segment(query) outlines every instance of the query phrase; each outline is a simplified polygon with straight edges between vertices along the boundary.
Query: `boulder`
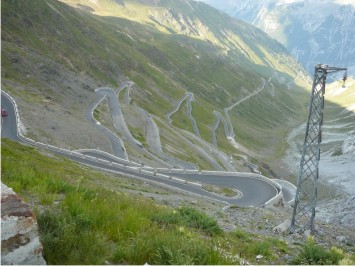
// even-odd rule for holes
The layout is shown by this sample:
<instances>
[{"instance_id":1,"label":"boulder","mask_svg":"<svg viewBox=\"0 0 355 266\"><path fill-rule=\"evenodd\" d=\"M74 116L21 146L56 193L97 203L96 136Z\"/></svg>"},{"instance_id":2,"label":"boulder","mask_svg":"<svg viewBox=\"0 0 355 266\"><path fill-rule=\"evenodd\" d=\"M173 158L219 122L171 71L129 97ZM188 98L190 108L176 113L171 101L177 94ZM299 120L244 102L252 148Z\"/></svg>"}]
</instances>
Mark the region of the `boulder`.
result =
<instances>
[{"instance_id":1,"label":"boulder","mask_svg":"<svg viewBox=\"0 0 355 266\"><path fill-rule=\"evenodd\" d=\"M1 182L1 264L16 265L24 264L31 265L44 265L46 262L42 255L43 248L39 240L38 227L36 219L28 204L24 203L21 198L5 185Z\"/></svg>"},{"instance_id":2,"label":"boulder","mask_svg":"<svg viewBox=\"0 0 355 266\"><path fill-rule=\"evenodd\" d=\"M289 231L291 222L290 219L285 220L284 222L273 228L273 231L277 233L285 233Z\"/></svg>"}]
</instances>

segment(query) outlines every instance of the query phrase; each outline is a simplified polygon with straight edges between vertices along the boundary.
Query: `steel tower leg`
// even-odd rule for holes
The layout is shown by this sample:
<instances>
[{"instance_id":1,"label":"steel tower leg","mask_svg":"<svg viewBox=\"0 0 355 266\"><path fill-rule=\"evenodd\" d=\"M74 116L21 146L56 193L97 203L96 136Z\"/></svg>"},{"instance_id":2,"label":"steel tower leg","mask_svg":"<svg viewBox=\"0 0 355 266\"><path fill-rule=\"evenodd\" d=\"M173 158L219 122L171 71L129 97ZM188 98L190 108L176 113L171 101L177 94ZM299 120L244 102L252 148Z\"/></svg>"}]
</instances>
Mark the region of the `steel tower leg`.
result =
<instances>
[{"instance_id":1,"label":"steel tower leg","mask_svg":"<svg viewBox=\"0 0 355 266\"><path fill-rule=\"evenodd\" d=\"M347 68L341 68L329 67L326 65L319 64L315 66L315 72L313 81L310 105L305 137L299 171L297 182L297 188L290 230L292 234L296 230L304 231L309 230L313 235L314 231L314 223L317 194L317 183L319 171L320 147L322 132L324 100L326 78L327 74L345 70Z\"/></svg>"}]
</instances>

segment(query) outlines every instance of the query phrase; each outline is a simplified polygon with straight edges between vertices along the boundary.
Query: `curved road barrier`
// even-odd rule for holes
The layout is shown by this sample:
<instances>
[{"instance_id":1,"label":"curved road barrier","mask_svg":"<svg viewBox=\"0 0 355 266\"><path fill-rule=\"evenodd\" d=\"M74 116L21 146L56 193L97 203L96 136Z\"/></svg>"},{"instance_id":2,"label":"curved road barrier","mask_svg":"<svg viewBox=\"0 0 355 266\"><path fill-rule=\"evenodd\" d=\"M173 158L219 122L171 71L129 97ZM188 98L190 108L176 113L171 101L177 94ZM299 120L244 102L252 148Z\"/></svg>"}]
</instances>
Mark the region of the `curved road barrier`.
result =
<instances>
[{"instance_id":1,"label":"curved road barrier","mask_svg":"<svg viewBox=\"0 0 355 266\"><path fill-rule=\"evenodd\" d=\"M282 186L271 180L261 175L246 173L230 172L189 170L143 167L143 165L119 158L101 151L91 150L81 150L73 151L34 141L23 136L20 131L19 114L16 103L8 93L1 91L5 97L1 97L1 105L8 111L8 115L4 120L2 131L2 137L6 137L21 142L44 149L50 150L55 153L68 158L74 161L99 169L115 173L119 173L127 176L146 180L159 183L161 185L165 185L204 197L231 205L246 206L262 206L282 196ZM238 198L227 198L204 190L202 184L210 184L219 186L232 188L241 192L242 197Z\"/></svg>"}]
</instances>

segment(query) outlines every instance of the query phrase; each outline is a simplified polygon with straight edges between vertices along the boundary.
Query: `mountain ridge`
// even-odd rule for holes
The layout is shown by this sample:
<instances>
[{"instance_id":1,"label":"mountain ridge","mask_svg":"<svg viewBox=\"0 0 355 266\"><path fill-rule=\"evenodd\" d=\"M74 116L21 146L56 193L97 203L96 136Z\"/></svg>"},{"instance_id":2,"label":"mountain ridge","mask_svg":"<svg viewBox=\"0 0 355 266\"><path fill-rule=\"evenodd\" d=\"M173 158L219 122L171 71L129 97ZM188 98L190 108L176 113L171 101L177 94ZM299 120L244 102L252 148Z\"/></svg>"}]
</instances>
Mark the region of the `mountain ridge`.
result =
<instances>
[{"instance_id":1,"label":"mountain ridge","mask_svg":"<svg viewBox=\"0 0 355 266\"><path fill-rule=\"evenodd\" d=\"M249 99L247 104L242 104L230 111L231 122L235 129L239 144L253 150L261 149L269 154L282 152L282 146L278 139L286 133L289 124L297 123L300 113L304 112L300 99L307 97L302 87L306 83L298 78L295 89L289 90L287 84L293 82L302 68L278 43L268 38L267 35L243 22L236 22L231 26L226 22L235 21L205 4L199 5L194 2L183 1L193 6L192 14L202 5L205 17L209 11L221 21L217 24L206 23L204 28L224 36L222 40L208 36L203 40L196 37L196 25L204 19L195 14L188 17L179 11L175 11L175 17L168 16L164 21L164 14L173 14L169 10L161 6L155 9L143 5L144 1L106 1L99 11L105 8L119 13L98 16L92 13L95 8L95 2L82 1L72 9L63 3L54 1L36 1L32 4L15 1L13 5L3 3L3 58L2 62L3 86L15 97L23 111L24 122L28 134L35 139L54 144L69 146L77 150L83 146L111 151L107 138L83 118L82 114L89 104L95 97L95 88L108 86L115 88L129 80L134 82L130 94L133 101L123 106L125 119L133 136L149 149L145 134L144 125L136 122L140 113L135 109L135 105L147 111L161 127L163 146L173 147L173 155L211 169L199 151L189 148L191 140L182 140L178 148L173 138L182 138L172 133L180 129L193 133L192 127L184 112L180 110L175 114L172 126L166 125L165 116L186 92L194 93L192 114L196 122L201 139L208 143L212 142L211 128L215 120L214 109L224 115L223 110L255 92L264 78L267 82L264 90ZM218 148L229 154L235 153L222 130L216 129ZM168 32L162 26L172 28L180 17L184 18L179 25L189 26L193 36ZM136 160L148 160L127 143L128 151ZM107 115L103 106L99 105L97 115L101 122ZM149 16L153 12L161 21L161 25L156 25ZM75 126L88 133L82 136L75 134ZM130 20L122 17L120 13L131 14L136 13ZM237 166L244 170L244 162L236 160ZM270 138L265 135L270 135L275 146L269 147ZM193 25L185 25L188 21L195 21ZM190 151L187 156L181 147ZM162 1L167 5L172 1ZM226 51L227 43L230 50ZM265 106L258 103L265 102Z\"/></svg>"},{"instance_id":2,"label":"mountain ridge","mask_svg":"<svg viewBox=\"0 0 355 266\"><path fill-rule=\"evenodd\" d=\"M324 63L341 67L349 67L349 73L354 73L355 51L353 47L354 40L355 16L355 4L350 1L338 1L334 0L320 1L307 1L303 0L291 1L282 1L278 0L266 1L225 1L205 0L205 2L237 18L242 19L260 28L287 47L290 52L301 62L310 73L312 73L314 65L320 63Z\"/></svg>"}]
</instances>

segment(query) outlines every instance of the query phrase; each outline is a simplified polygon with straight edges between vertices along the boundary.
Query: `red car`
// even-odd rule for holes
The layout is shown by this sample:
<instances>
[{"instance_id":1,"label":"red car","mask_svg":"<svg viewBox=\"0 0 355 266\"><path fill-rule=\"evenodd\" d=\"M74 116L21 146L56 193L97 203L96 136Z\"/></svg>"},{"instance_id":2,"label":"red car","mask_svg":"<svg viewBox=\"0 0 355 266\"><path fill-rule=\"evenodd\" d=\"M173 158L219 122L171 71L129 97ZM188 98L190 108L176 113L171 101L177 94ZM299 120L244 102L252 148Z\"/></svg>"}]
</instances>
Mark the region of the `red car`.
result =
<instances>
[{"instance_id":1,"label":"red car","mask_svg":"<svg viewBox=\"0 0 355 266\"><path fill-rule=\"evenodd\" d=\"M5 109L1 108L1 116L4 117L8 116L8 113Z\"/></svg>"}]
</instances>

